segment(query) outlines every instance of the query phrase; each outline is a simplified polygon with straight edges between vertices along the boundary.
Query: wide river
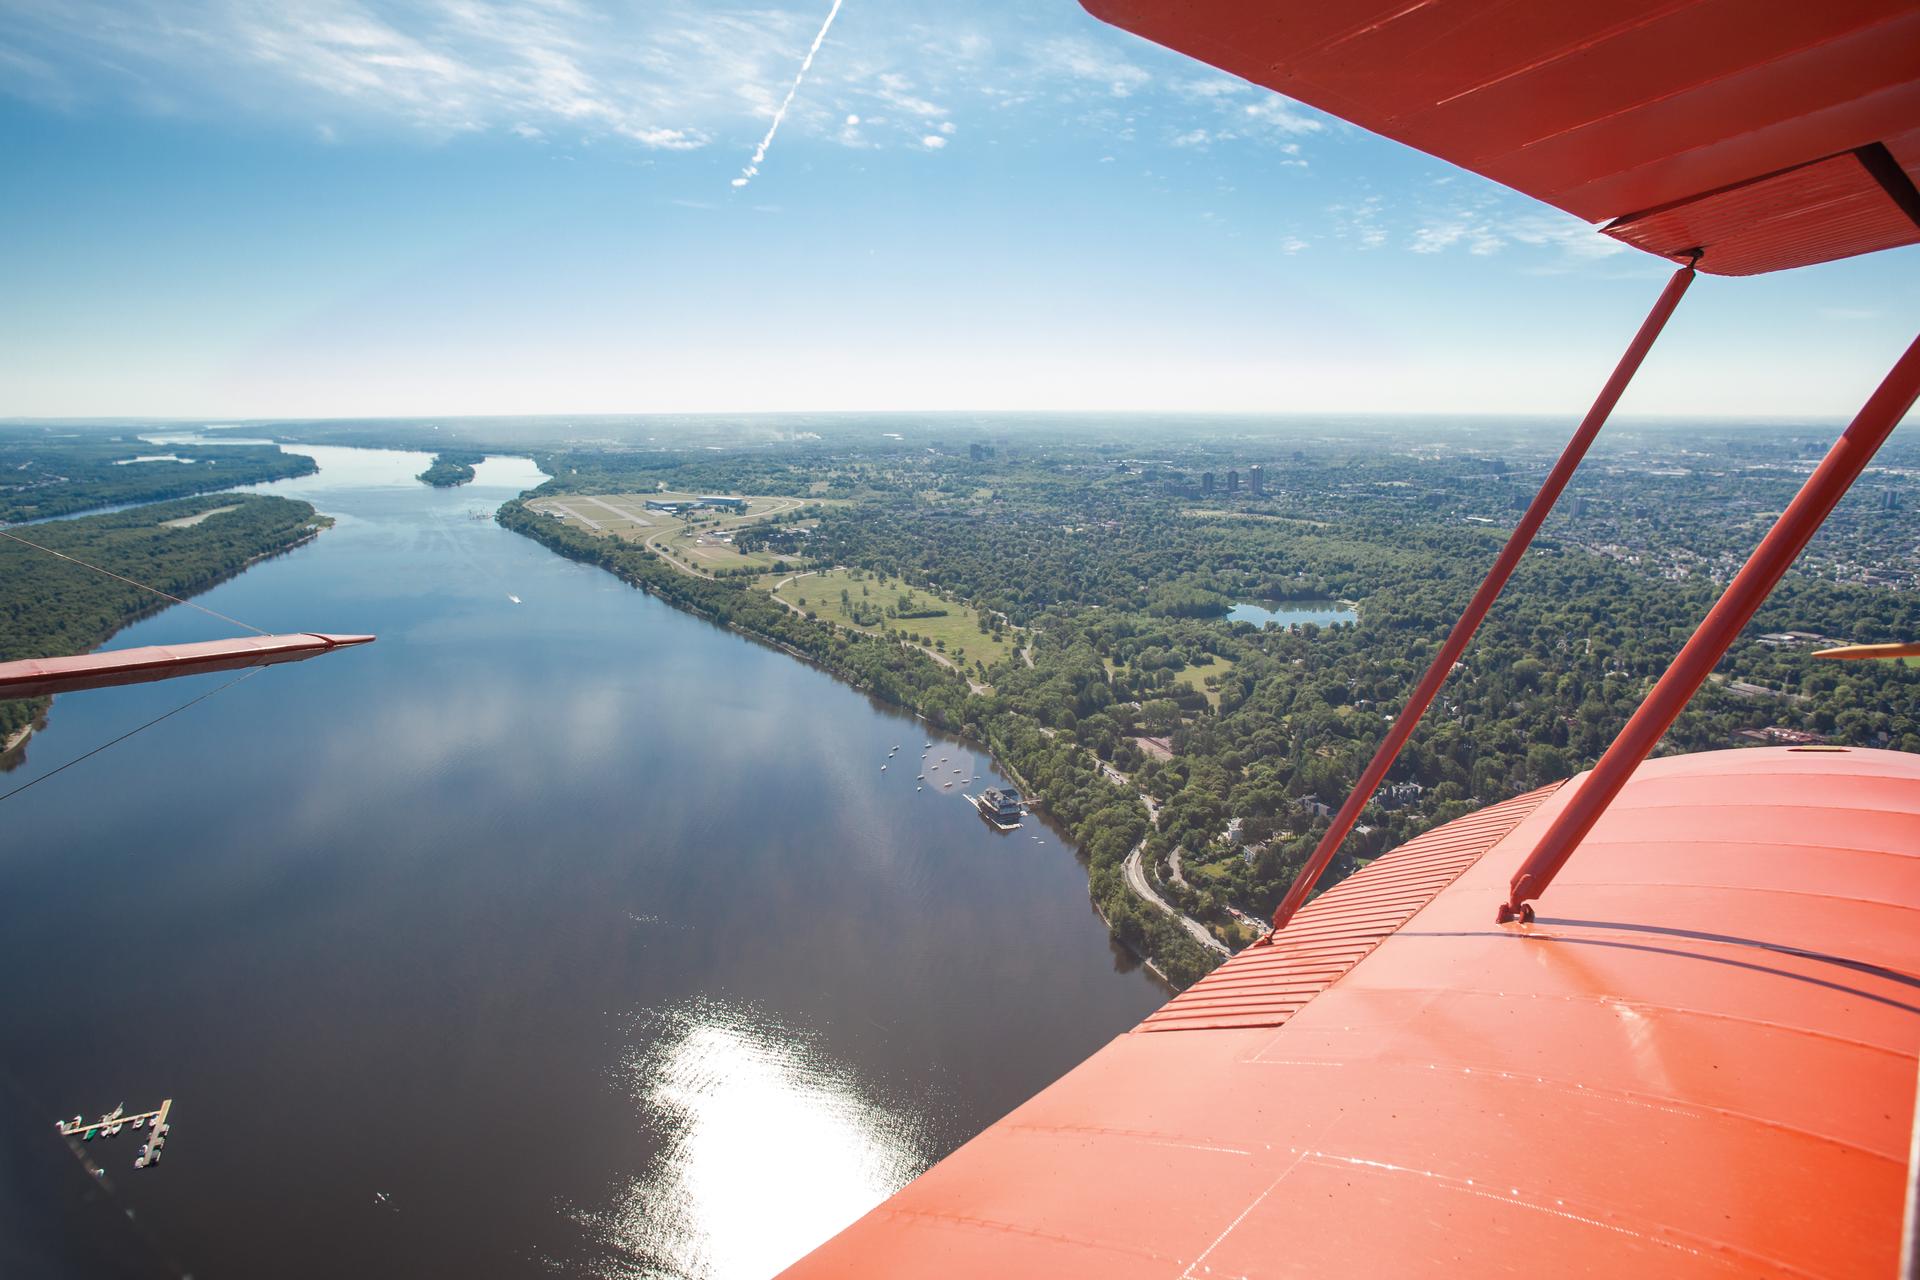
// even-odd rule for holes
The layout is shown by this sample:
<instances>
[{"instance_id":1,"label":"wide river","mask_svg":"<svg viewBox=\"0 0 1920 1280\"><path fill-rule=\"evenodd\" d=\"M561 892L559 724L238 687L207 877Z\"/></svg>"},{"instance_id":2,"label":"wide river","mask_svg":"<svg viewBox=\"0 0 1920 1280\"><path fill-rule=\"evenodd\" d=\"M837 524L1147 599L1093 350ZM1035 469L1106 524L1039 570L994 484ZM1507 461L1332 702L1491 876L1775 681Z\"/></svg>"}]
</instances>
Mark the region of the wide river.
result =
<instances>
[{"instance_id":1,"label":"wide river","mask_svg":"<svg viewBox=\"0 0 1920 1280\"><path fill-rule=\"evenodd\" d=\"M0 1055L16 1103L54 1117L175 1101L164 1163L136 1173L132 1133L85 1148L108 1174L102 1192L193 1276L768 1276L1144 1016L1165 993L1109 944L1073 852L1037 821L1009 837L990 831L959 794L995 778L988 758L778 652L688 616L476 516L544 478L524 459L490 459L470 486L434 491L414 481L426 455L302 446L322 471L261 489L311 501L337 526L199 597L207 606L271 631L376 632L377 644L259 673L6 803L0 861ZM231 675L62 696L1 790L15 787L222 682ZM111 647L215 638L233 628L177 606L121 632ZM915 790L926 742L932 780Z\"/></svg>"}]
</instances>

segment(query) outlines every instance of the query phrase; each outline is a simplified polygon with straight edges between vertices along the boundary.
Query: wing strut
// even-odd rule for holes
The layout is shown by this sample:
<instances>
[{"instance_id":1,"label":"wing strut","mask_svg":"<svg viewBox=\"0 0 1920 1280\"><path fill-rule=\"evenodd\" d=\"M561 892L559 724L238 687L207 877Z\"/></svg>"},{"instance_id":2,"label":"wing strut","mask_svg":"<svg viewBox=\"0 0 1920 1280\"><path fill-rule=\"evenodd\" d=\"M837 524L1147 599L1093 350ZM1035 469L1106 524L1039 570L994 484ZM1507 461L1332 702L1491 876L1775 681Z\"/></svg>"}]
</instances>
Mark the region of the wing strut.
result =
<instances>
[{"instance_id":1,"label":"wing strut","mask_svg":"<svg viewBox=\"0 0 1920 1280\"><path fill-rule=\"evenodd\" d=\"M1692 264L1675 271L1591 407L1512 533L1464 612L1447 637L1419 685L1385 736L1358 782L1274 914L1273 930L1282 930L1306 900L1471 639L1694 278Z\"/></svg>"},{"instance_id":2,"label":"wing strut","mask_svg":"<svg viewBox=\"0 0 1920 1280\"><path fill-rule=\"evenodd\" d=\"M1509 898L1498 910L1499 923L1533 918L1530 900L1540 895L1668 728L1891 432L1920 397L1920 339L1915 339L1789 504L1512 879Z\"/></svg>"},{"instance_id":3,"label":"wing strut","mask_svg":"<svg viewBox=\"0 0 1920 1280\"><path fill-rule=\"evenodd\" d=\"M1890 659L1909 657L1920 657L1920 642L1901 642L1882 644L1856 644L1818 650L1811 655L1816 658L1835 660Z\"/></svg>"}]
</instances>

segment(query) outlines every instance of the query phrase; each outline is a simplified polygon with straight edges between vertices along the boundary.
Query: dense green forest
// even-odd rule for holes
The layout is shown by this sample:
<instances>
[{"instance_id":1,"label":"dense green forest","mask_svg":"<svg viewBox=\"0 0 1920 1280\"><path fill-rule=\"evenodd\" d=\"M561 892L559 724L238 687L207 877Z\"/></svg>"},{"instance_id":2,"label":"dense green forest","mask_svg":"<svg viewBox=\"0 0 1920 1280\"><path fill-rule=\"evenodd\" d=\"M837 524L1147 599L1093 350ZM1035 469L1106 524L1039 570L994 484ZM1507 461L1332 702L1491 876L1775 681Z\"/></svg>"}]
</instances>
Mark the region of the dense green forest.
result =
<instances>
[{"instance_id":1,"label":"dense green forest","mask_svg":"<svg viewBox=\"0 0 1920 1280\"><path fill-rule=\"evenodd\" d=\"M34 520L115 505L164 500L314 473L317 467L312 456L283 452L275 445L194 445L162 446L95 431L58 437L38 428L0 428L0 523Z\"/></svg>"},{"instance_id":2,"label":"dense green forest","mask_svg":"<svg viewBox=\"0 0 1920 1280\"><path fill-rule=\"evenodd\" d=\"M312 535L323 521L309 504L278 497L219 494L42 524L15 531L31 541L184 598L208 588L260 557L288 549ZM0 661L86 652L99 646L123 626L168 605L156 595L10 540L0 538ZM47 700L0 700L0 741L8 738L44 712ZM169 527L167 523L230 507L195 524Z\"/></svg>"},{"instance_id":3,"label":"dense green forest","mask_svg":"<svg viewBox=\"0 0 1920 1280\"><path fill-rule=\"evenodd\" d=\"M422 481L433 487L453 487L470 482L476 477L475 466L485 460L485 453L467 451L441 451L435 457L431 465L417 477Z\"/></svg>"},{"instance_id":4,"label":"dense green forest","mask_svg":"<svg viewBox=\"0 0 1920 1280\"><path fill-rule=\"evenodd\" d=\"M983 694L918 650L791 613L757 588L751 570L698 581L637 549L507 507L502 521L575 558L601 564L677 604L780 643L883 696L984 741L1027 783L1088 858L1092 893L1119 937L1182 985L1207 969L1211 957L1123 885L1119 865L1141 839L1163 894L1233 944L1252 936L1228 908L1268 915L1467 599L1550 457L1326 441L1264 452L1260 495L1240 476L1246 445L1187 444L1135 458L1117 446L1028 442L987 459L961 449L815 446L731 453L579 449L542 456L549 492L654 489L780 493L853 500L805 509L810 562L866 568L966 602L1015 643L1016 658L966 673L988 686ZM1635 442L1583 474L1564 510L1556 513L1345 848L1336 876L1439 822L1578 771L1592 762L1663 669L1806 468L1806 440L1746 434L1709 456L1693 438L1676 451ZM1761 641L1774 631L1863 640L1920 635L1915 538L1901 520L1915 488L1902 469L1865 478L1662 743L1663 753L1752 745L1786 731L1920 752L1920 667L1817 662L1807 642ZM1261 629L1223 619L1233 601L1360 600L1358 624ZM1158 828L1150 827L1140 791L1161 803ZM1183 876L1160 875L1178 853Z\"/></svg>"}]
</instances>

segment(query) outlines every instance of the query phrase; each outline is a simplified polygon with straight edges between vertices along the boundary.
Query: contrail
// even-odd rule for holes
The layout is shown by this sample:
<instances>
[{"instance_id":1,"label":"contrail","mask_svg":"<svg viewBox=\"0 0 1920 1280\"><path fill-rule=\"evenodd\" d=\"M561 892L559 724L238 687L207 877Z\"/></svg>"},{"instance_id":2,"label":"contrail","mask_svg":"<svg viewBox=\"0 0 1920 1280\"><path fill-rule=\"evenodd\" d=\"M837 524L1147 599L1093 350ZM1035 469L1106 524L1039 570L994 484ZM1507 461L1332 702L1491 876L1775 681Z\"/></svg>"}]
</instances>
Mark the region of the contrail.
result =
<instances>
[{"instance_id":1,"label":"contrail","mask_svg":"<svg viewBox=\"0 0 1920 1280\"><path fill-rule=\"evenodd\" d=\"M757 173L778 130L841 7L842 0L833 0L829 13L805 56L783 101L775 113L769 128L740 176L733 179L731 185L735 188L744 188Z\"/></svg>"}]
</instances>

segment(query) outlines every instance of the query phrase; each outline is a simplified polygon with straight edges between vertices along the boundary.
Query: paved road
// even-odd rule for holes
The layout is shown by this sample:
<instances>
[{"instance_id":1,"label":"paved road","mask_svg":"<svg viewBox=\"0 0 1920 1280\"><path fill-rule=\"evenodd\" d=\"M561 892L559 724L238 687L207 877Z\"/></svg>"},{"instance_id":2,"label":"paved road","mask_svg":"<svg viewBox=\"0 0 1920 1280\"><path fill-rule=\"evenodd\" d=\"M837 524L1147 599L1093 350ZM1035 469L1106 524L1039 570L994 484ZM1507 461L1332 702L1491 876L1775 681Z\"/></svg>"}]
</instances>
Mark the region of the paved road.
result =
<instances>
[{"instance_id":1,"label":"paved road","mask_svg":"<svg viewBox=\"0 0 1920 1280\"><path fill-rule=\"evenodd\" d=\"M1230 956L1234 952L1216 938L1205 926L1180 912L1157 893L1146 874L1143 864L1145 838L1129 852L1123 866L1123 875L1130 888L1141 898L1174 918L1201 945L1224 956ZM1131 787L1132 781L1106 761L1098 761L1099 769L1105 777L1119 785ZM1151 823L1157 828L1159 806L1150 795L1142 791L1137 794L1148 810Z\"/></svg>"},{"instance_id":2,"label":"paved road","mask_svg":"<svg viewBox=\"0 0 1920 1280\"><path fill-rule=\"evenodd\" d=\"M1123 873L1130 888L1144 900L1175 919L1199 944L1223 956L1230 956L1234 953L1200 923L1184 915L1157 894L1146 875L1142 862L1145 843L1144 838L1129 854L1123 865Z\"/></svg>"}]
</instances>

